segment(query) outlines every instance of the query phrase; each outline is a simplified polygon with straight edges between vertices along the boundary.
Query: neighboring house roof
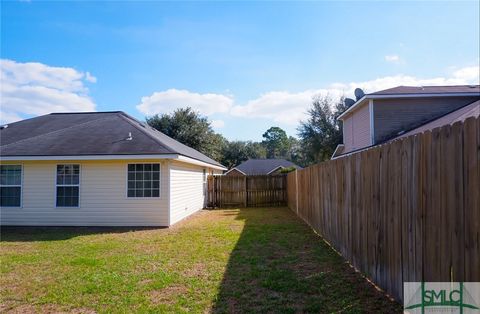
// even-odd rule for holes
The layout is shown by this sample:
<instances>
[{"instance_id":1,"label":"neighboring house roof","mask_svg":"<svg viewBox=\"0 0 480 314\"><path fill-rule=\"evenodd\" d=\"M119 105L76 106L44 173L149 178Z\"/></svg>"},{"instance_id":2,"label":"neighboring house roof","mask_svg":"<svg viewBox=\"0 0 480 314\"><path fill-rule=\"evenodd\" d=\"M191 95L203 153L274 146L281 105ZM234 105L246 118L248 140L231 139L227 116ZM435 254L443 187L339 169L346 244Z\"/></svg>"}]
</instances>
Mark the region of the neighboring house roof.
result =
<instances>
[{"instance_id":1,"label":"neighboring house roof","mask_svg":"<svg viewBox=\"0 0 480 314\"><path fill-rule=\"evenodd\" d=\"M400 86L375 92L368 95L386 95L409 94L427 94L464 93L480 93L480 85L456 85L451 86Z\"/></svg>"},{"instance_id":2,"label":"neighboring house roof","mask_svg":"<svg viewBox=\"0 0 480 314\"><path fill-rule=\"evenodd\" d=\"M470 117L476 118L480 117L480 99L474 102L453 111L449 113L408 131L400 135L383 142L373 145L345 153L341 153L333 154L332 159L346 156L355 153L368 149L374 146L380 145L400 138L407 137L412 135L417 134L440 127L447 125L451 125L457 122L462 122L466 119Z\"/></svg>"},{"instance_id":3,"label":"neighboring house roof","mask_svg":"<svg viewBox=\"0 0 480 314\"><path fill-rule=\"evenodd\" d=\"M174 154L187 157L219 167L224 168L221 164L190 147L186 146L151 127L120 111L111 112L59 113L50 114L12 123L2 127L0 131L0 157L27 156L80 156L103 155L155 155ZM127 139L131 133L131 141Z\"/></svg>"},{"instance_id":4,"label":"neighboring house roof","mask_svg":"<svg viewBox=\"0 0 480 314\"><path fill-rule=\"evenodd\" d=\"M284 159L250 159L246 161L229 170L230 171L235 169L246 175L265 175L275 171L279 168L285 168L294 167L298 169L302 169L292 162Z\"/></svg>"},{"instance_id":5,"label":"neighboring house roof","mask_svg":"<svg viewBox=\"0 0 480 314\"><path fill-rule=\"evenodd\" d=\"M418 127L407 132L402 134L395 138L400 138L405 137L419 133L439 127L450 124L454 124L455 122L459 122L463 121L469 117L473 117L478 118L480 115L480 100L479 100L472 103L431 121L424 124Z\"/></svg>"},{"instance_id":6,"label":"neighboring house roof","mask_svg":"<svg viewBox=\"0 0 480 314\"><path fill-rule=\"evenodd\" d=\"M405 98L430 97L443 97L466 96L480 96L480 85L458 85L456 86L424 86L420 87L412 86L400 86L376 92L364 95L363 97L358 100L337 118L337 119L341 120L364 104L368 103L369 99Z\"/></svg>"}]
</instances>

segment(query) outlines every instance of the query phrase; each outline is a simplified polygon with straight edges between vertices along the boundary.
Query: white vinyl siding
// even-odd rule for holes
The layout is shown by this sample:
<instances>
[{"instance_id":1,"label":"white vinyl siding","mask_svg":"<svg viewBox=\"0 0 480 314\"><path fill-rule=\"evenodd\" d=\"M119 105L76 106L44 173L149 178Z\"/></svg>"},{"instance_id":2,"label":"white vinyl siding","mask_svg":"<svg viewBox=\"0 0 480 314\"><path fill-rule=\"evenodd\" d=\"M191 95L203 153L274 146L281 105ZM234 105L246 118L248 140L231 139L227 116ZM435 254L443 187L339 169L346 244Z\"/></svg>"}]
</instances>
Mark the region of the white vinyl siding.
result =
<instances>
[{"instance_id":1,"label":"white vinyl siding","mask_svg":"<svg viewBox=\"0 0 480 314\"><path fill-rule=\"evenodd\" d=\"M170 166L170 224L173 224L196 212L204 207L204 195L203 172L204 167L187 164L186 163L172 162Z\"/></svg>"},{"instance_id":2,"label":"white vinyl siding","mask_svg":"<svg viewBox=\"0 0 480 314\"><path fill-rule=\"evenodd\" d=\"M23 161L23 201L22 208L0 207L1 225L31 225L96 226L168 226L169 222L168 207L168 181L169 175L167 161L161 161L161 169L160 198L126 198L127 182L127 167L128 161L77 161L68 163L80 164L81 169L80 184L80 207L60 208L55 207L56 201L56 166L62 162L48 161ZM145 164L159 161L146 160ZM135 162L144 162L136 160Z\"/></svg>"}]
</instances>

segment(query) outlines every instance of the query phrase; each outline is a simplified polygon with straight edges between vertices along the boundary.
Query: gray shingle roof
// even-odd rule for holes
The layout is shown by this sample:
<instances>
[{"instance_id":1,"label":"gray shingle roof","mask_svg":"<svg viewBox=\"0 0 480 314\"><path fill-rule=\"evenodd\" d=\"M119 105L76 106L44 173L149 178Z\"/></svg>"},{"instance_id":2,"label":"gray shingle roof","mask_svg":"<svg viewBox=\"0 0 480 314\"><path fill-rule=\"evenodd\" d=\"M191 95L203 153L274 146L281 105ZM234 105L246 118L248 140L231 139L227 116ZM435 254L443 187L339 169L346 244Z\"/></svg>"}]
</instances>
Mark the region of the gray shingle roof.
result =
<instances>
[{"instance_id":1,"label":"gray shingle roof","mask_svg":"<svg viewBox=\"0 0 480 314\"><path fill-rule=\"evenodd\" d=\"M457 85L453 86L399 86L392 88L368 94L369 95L384 95L417 94L448 94L450 93L455 94L459 93L460 94L468 93L479 94L480 92L480 85Z\"/></svg>"},{"instance_id":2,"label":"gray shingle roof","mask_svg":"<svg viewBox=\"0 0 480 314\"><path fill-rule=\"evenodd\" d=\"M151 127L120 111L113 112L67 113L54 113L9 124L8 127L0 130L0 156L71 156L94 155L127 155L178 154L218 166L222 165L194 149L184 145ZM130 132L133 140L126 140Z\"/></svg>"},{"instance_id":3,"label":"gray shingle roof","mask_svg":"<svg viewBox=\"0 0 480 314\"><path fill-rule=\"evenodd\" d=\"M247 175L264 175L269 173L279 167L287 168L292 166L298 169L302 168L293 163L284 159L250 159L235 167L233 167L241 171Z\"/></svg>"}]
</instances>

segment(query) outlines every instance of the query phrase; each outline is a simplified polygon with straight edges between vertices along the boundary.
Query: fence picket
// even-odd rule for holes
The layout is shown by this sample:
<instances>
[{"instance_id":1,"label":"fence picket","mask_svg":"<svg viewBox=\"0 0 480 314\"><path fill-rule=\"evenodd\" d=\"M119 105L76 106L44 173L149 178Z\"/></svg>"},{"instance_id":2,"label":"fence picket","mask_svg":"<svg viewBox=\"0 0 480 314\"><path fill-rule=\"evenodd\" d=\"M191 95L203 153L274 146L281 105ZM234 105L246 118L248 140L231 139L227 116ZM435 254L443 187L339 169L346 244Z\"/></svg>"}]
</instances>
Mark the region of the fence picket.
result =
<instances>
[{"instance_id":1,"label":"fence picket","mask_svg":"<svg viewBox=\"0 0 480 314\"><path fill-rule=\"evenodd\" d=\"M480 281L480 118L468 118L465 122L446 126L398 140L341 158L319 164L288 174L286 181L288 206L329 242L358 269L400 302L403 298L403 281Z\"/></svg>"}]
</instances>

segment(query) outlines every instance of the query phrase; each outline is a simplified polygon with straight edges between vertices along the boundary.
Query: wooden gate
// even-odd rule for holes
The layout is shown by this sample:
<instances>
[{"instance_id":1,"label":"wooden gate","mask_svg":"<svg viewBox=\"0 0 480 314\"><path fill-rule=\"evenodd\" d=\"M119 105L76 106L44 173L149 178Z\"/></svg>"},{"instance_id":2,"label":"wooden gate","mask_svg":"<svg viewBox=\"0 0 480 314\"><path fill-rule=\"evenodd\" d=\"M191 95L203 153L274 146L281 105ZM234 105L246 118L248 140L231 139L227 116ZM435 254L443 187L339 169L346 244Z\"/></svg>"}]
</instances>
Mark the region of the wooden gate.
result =
<instances>
[{"instance_id":1,"label":"wooden gate","mask_svg":"<svg viewBox=\"0 0 480 314\"><path fill-rule=\"evenodd\" d=\"M255 207L278 206L286 206L287 202L286 187L286 174L280 175L267 175L245 176L209 176L208 180L207 207Z\"/></svg>"}]
</instances>

